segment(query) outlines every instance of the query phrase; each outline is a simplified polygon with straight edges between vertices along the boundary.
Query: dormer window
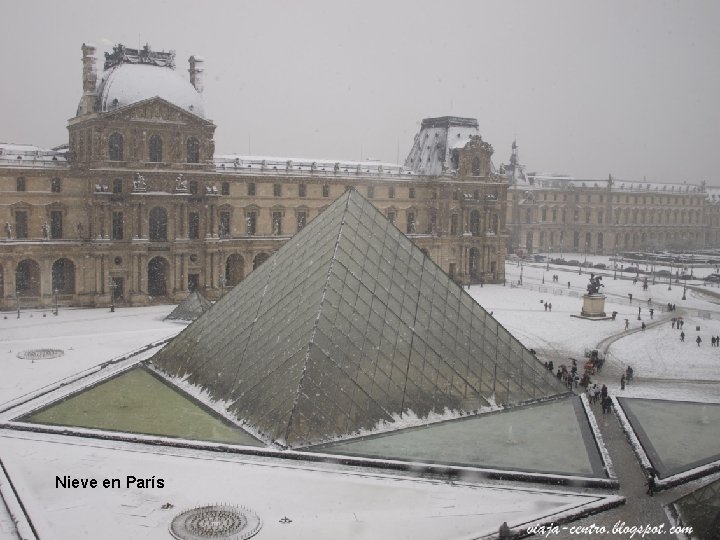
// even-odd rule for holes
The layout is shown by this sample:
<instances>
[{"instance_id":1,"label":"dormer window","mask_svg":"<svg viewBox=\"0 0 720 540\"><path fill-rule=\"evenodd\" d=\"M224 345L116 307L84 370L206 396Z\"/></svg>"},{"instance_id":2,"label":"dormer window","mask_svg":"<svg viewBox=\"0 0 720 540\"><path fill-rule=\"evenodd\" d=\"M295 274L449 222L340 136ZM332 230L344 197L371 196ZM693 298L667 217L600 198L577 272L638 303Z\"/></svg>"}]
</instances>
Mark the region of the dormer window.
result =
<instances>
[{"instance_id":1,"label":"dormer window","mask_svg":"<svg viewBox=\"0 0 720 540\"><path fill-rule=\"evenodd\" d=\"M475 176L480 176L481 174L480 160L479 157L475 157L472 161L472 175Z\"/></svg>"}]
</instances>

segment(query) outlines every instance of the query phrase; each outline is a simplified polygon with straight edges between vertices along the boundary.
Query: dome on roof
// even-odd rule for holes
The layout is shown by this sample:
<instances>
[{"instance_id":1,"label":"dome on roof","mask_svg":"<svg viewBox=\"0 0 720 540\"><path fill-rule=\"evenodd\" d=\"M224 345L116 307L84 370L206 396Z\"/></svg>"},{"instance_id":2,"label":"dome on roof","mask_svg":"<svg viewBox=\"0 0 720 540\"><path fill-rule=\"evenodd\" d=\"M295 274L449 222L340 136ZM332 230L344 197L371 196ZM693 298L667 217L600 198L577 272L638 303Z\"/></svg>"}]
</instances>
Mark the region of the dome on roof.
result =
<instances>
[{"instance_id":1,"label":"dome on roof","mask_svg":"<svg viewBox=\"0 0 720 540\"><path fill-rule=\"evenodd\" d=\"M110 68L103 72L97 90L97 103L96 110L100 112L107 112L155 97L159 97L191 113L204 118L204 106L202 95L186 80L176 73L173 69L145 64L136 64L124 63Z\"/></svg>"}]
</instances>

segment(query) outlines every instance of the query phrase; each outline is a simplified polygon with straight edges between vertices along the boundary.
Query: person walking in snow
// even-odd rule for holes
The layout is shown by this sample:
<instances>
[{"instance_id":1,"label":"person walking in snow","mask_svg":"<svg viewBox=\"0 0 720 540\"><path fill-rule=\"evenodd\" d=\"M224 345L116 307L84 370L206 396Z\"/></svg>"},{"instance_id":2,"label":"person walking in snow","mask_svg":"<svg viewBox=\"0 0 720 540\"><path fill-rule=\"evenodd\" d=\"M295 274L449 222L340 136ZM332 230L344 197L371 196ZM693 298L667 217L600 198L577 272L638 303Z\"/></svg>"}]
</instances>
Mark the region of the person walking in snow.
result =
<instances>
[{"instance_id":1,"label":"person walking in snow","mask_svg":"<svg viewBox=\"0 0 720 540\"><path fill-rule=\"evenodd\" d=\"M625 330L628 330L629 328L629 319L625 319Z\"/></svg>"},{"instance_id":2,"label":"person walking in snow","mask_svg":"<svg viewBox=\"0 0 720 540\"><path fill-rule=\"evenodd\" d=\"M620 383L621 385L621 390L623 390L625 389L626 381L624 373L621 377Z\"/></svg>"},{"instance_id":3,"label":"person walking in snow","mask_svg":"<svg viewBox=\"0 0 720 540\"><path fill-rule=\"evenodd\" d=\"M680 341L683 342L684 342L685 336L684 331L681 331L680 337Z\"/></svg>"},{"instance_id":4,"label":"person walking in snow","mask_svg":"<svg viewBox=\"0 0 720 540\"><path fill-rule=\"evenodd\" d=\"M700 344L702 341L701 337L698 335L696 339L697 346L700 347Z\"/></svg>"},{"instance_id":5,"label":"person walking in snow","mask_svg":"<svg viewBox=\"0 0 720 540\"><path fill-rule=\"evenodd\" d=\"M646 328L646 325L644 321L641 324L641 329L643 332Z\"/></svg>"},{"instance_id":6,"label":"person walking in snow","mask_svg":"<svg viewBox=\"0 0 720 540\"><path fill-rule=\"evenodd\" d=\"M552 304L550 303L548 303L548 309L551 313L552 309Z\"/></svg>"},{"instance_id":7,"label":"person walking in snow","mask_svg":"<svg viewBox=\"0 0 720 540\"><path fill-rule=\"evenodd\" d=\"M651 307L649 310L651 320L653 319L654 311L653 307L652 309Z\"/></svg>"},{"instance_id":8,"label":"person walking in snow","mask_svg":"<svg viewBox=\"0 0 720 540\"><path fill-rule=\"evenodd\" d=\"M498 536L499 540L510 540L511 538L511 531L506 521L500 526L498 533Z\"/></svg>"}]
</instances>

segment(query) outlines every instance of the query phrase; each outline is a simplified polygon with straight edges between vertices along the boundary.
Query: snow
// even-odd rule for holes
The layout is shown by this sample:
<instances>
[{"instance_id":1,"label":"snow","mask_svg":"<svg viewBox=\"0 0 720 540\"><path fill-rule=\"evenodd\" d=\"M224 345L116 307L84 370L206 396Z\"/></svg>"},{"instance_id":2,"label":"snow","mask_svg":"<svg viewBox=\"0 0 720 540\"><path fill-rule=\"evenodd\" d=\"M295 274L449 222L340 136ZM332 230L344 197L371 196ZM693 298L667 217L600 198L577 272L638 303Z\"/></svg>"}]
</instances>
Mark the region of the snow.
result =
<instances>
[{"instance_id":1,"label":"snow","mask_svg":"<svg viewBox=\"0 0 720 540\"><path fill-rule=\"evenodd\" d=\"M409 472L378 475L348 464L361 462L349 457L338 463L309 463L292 452L294 460L279 459L284 452L269 450L261 457L221 451L221 445L160 445L158 438L133 436L131 440L108 440L60 434L0 429L0 455L33 523L43 538L166 538L169 519L187 507L222 502L245 505L262 517L266 537L320 538L353 536L359 538L467 538L493 534L506 515L510 524L558 521L584 503L601 506L615 503L622 498L564 493L559 491L471 483L450 483L418 479ZM579 313L588 278L587 269L580 276L574 268L533 263L522 265L523 287L511 287L519 278L521 267L508 262L507 285L472 286L468 292L543 361L553 360L556 367L571 357L581 359L586 348L608 349L608 361L594 380L607 383L612 395L720 403L720 350L710 347L710 335L720 335L720 299L707 294L717 290L695 280L684 302L682 284L656 283L646 293L629 279L613 280L612 272L605 271L606 311L618 311L617 321L590 321L569 317ZM175 306L155 306L142 308L92 309L61 309L57 317L46 311L24 311L19 320L13 311L0 317L0 408L4 422L30 407L55 399L107 374L99 366L139 348L169 338L184 328L184 324L162 320ZM110 476L164 476L169 486L162 490L107 490L91 493L54 489L55 474ZM33 361L16 358L19 351L40 348L64 349L60 358ZM681 344L669 321L674 316L685 317L686 344ZM636 379L621 392L619 377L629 363L635 369ZM0 505L0 539L10 535L8 508ZM150 356L155 348L142 355L117 362L108 373ZM641 332L637 318L638 300L648 329ZM704 340L700 348L693 342L697 323ZM682 474L687 477L711 471L712 465ZM677 304L677 312L663 312L660 307L668 302ZM50 388L57 390L31 403L27 400ZM651 321L647 309L650 297L657 309ZM703 277L714 269L696 267L695 274ZM158 508L171 501L175 509L166 512ZM564 254L564 258L583 260L583 254ZM609 262L607 257L587 256L594 262ZM282 526L278 520L286 515L294 521ZM560 275L560 284L551 284L551 274ZM552 311L544 311L545 300L553 303ZM630 319L630 331L624 331L624 319ZM626 294L635 295L631 305ZM82 373L92 375L76 381Z\"/></svg>"},{"instance_id":2,"label":"snow","mask_svg":"<svg viewBox=\"0 0 720 540\"><path fill-rule=\"evenodd\" d=\"M169 68L142 64L122 64L104 71L98 86L98 91L102 111L110 111L149 99L157 96L204 119L204 107L202 95L196 91L189 81L184 79L173 70Z\"/></svg>"},{"instance_id":3,"label":"snow","mask_svg":"<svg viewBox=\"0 0 720 540\"><path fill-rule=\"evenodd\" d=\"M407 476L368 473L332 465L281 462L247 456L228 455L221 458L196 450L162 449L101 441L70 440L60 436L16 433L0 438L0 447L11 478L40 537L63 539L101 538L110 540L131 538L164 539L171 519L187 508L220 502L245 506L257 514L263 522L262 537L322 540L340 538L373 539L378 538L469 539L494 533L503 521L515 528L581 511L584 505L606 504L621 498L544 489L516 488L412 478ZM74 478L122 479L121 489L57 489L55 475L68 475ZM163 478L165 485L162 489L125 487L127 474L142 478ZM284 516L293 521L286 524L279 522ZM173 506L168 510L160 509L166 502Z\"/></svg>"},{"instance_id":4,"label":"snow","mask_svg":"<svg viewBox=\"0 0 720 540\"><path fill-rule=\"evenodd\" d=\"M61 309L56 317L49 311L22 311L19 320L14 312L5 312L0 320L0 363L3 367L4 376L0 378L0 410L4 409L7 403L70 376L103 363L149 343L172 337L184 328L185 324L162 320L176 306L167 305L145 308L117 308L113 314L107 309ZM65 354L58 358L38 360L21 359L16 356L21 351L40 348L61 349Z\"/></svg>"}]
</instances>

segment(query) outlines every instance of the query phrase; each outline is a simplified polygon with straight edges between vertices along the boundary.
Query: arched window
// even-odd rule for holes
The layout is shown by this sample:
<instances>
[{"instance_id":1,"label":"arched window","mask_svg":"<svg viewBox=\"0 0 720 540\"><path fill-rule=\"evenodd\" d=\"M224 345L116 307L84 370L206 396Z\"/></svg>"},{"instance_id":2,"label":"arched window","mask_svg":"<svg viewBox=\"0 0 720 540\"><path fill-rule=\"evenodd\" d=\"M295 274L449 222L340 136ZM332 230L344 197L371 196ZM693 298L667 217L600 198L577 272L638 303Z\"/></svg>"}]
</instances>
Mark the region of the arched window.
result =
<instances>
[{"instance_id":1,"label":"arched window","mask_svg":"<svg viewBox=\"0 0 720 540\"><path fill-rule=\"evenodd\" d=\"M164 258L158 256L149 261L148 266L148 275L147 279L148 287L148 294L152 296L165 296L167 293L167 280L169 273L169 264Z\"/></svg>"},{"instance_id":2,"label":"arched window","mask_svg":"<svg viewBox=\"0 0 720 540\"><path fill-rule=\"evenodd\" d=\"M155 207L150 211L149 218L149 236L151 241L167 241L167 211L161 207Z\"/></svg>"},{"instance_id":3,"label":"arched window","mask_svg":"<svg viewBox=\"0 0 720 540\"><path fill-rule=\"evenodd\" d=\"M480 161L479 157L475 157L472 161L472 175L475 176L480 176L481 174Z\"/></svg>"},{"instance_id":4,"label":"arched window","mask_svg":"<svg viewBox=\"0 0 720 540\"><path fill-rule=\"evenodd\" d=\"M124 152L123 147L123 136L119 133L114 133L110 135L108 143L109 149L109 159L112 161L123 161L123 156Z\"/></svg>"},{"instance_id":5,"label":"arched window","mask_svg":"<svg viewBox=\"0 0 720 540\"><path fill-rule=\"evenodd\" d=\"M30 259L26 259L17 264L16 273L15 279L16 287L16 291L19 296L40 296L40 269L39 264L35 261Z\"/></svg>"},{"instance_id":6,"label":"arched window","mask_svg":"<svg viewBox=\"0 0 720 540\"><path fill-rule=\"evenodd\" d=\"M70 259L62 258L54 262L52 268L52 289L60 294L74 294L75 290L75 265Z\"/></svg>"},{"instance_id":7,"label":"arched window","mask_svg":"<svg viewBox=\"0 0 720 540\"><path fill-rule=\"evenodd\" d=\"M150 136L149 145L149 162L162 162L162 152L163 148L161 136L157 135Z\"/></svg>"},{"instance_id":8,"label":"arched window","mask_svg":"<svg viewBox=\"0 0 720 540\"><path fill-rule=\"evenodd\" d=\"M200 145L198 139L194 137L190 137L187 141L187 163L199 163L200 159Z\"/></svg>"},{"instance_id":9,"label":"arched window","mask_svg":"<svg viewBox=\"0 0 720 540\"><path fill-rule=\"evenodd\" d=\"M244 277L244 266L245 268L244 258L238 254L232 254L226 259L225 272L225 285L229 287L237 285Z\"/></svg>"}]
</instances>

